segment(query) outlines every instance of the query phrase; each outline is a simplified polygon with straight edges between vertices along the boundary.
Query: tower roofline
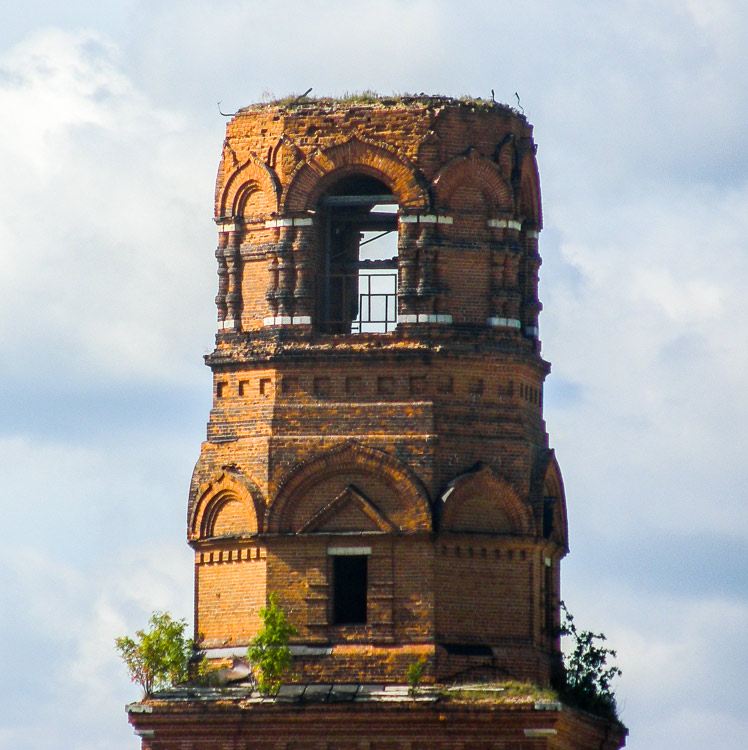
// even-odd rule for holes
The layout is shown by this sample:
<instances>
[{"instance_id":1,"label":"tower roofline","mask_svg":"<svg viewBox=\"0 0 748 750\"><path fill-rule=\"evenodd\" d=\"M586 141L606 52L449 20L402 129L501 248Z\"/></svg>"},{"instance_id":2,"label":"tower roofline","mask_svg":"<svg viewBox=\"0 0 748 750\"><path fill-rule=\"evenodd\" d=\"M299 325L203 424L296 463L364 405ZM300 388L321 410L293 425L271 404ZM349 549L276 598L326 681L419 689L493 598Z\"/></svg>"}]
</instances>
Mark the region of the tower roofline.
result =
<instances>
[{"instance_id":1,"label":"tower roofline","mask_svg":"<svg viewBox=\"0 0 748 750\"><path fill-rule=\"evenodd\" d=\"M320 110L335 111L343 109L347 110L359 108L391 108L395 109L412 108L431 109L448 108L459 108L474 110L505 112L519 118L527 123L525 115L509 105L494 100L468 96L454 97L421 93L383 94L371 91L344 93L339 96L309 96L292 94L265 102L256 102L239 109L235 114L239 116L246 114L270 110L294 112Z\"/></svg>"}]
</instances>

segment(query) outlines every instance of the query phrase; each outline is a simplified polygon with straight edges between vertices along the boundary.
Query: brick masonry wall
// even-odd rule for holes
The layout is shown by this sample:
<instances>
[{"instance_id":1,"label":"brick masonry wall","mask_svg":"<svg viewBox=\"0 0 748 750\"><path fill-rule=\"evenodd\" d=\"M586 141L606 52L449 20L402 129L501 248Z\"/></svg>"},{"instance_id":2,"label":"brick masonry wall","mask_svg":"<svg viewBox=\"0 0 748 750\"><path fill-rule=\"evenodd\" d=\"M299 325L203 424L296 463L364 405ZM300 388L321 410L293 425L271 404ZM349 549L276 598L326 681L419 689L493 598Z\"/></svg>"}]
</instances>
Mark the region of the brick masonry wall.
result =
<instances>
[{"instance_id":1,"label":"brick masonry wall","mask_svg":"<svg viewBox=\"0 0 748 750\"><path fill-rule=\"evenodd\" d=\"M229 122L216 188L219 329L214 352L206 358L214 374L214 401L205 442L192 479L188 512L188 537L196 552L196 633L205 648L244 647L260 627L257 611L272 591L299 631L295 644L316 646L315 654L296 660L296 679L402 682L408 665L424 654L428 660L428 681L468 673L501 674L548 682L559 644L548 623L558 621L558 563L566 552L565 500L542 417L542 388L550 366L540 357L537 336L537 234L542 222L531 126L513 110L438 99L347 106L334 103L247 108ZM325 272L325 205L321 199L352 179L373 179L397 200L399 324L388 333L325 333L318 304ZM332 624L332 553L337 547L368 549L367 623L342 626ZM556 526L550 536L543 534L543 503L550 495L558 501ZM441 527L445 511L453 527Z\"/></svg>"},{"instance_id":2,"label":"brick masonry wall","mask_svg":"<svg viewBox=\"0 0 748 750\"><path fill-rule=\"evenodd\" d=\"M225 750L250 747L257 750L420 750L584 750L616 750L625 744L625 727L555 704L536 704L529 702L512 705L483 702L418 704L406 702L398 705L377 703L331 704L254 704L225 700L219 701L192 700L177 702L157 700L131 706L130 721L143 738L143 750L193 750L198 747Z\"/></svg>"},{"instance_id":3,"label":"brick masonry wall","mask_svg":"<svg viewBox=\"0 0 748 750\"><path fill-rule=\"evenodd\" d=\"M195 578L198 632L203 647L208 648L248 645L250 633L256 632L260 628L259 608L265 605L267 592L267 571L266 550L260 547L245 546L241 547L225 547L197 553Z\"/></svg>"}]
</instances>

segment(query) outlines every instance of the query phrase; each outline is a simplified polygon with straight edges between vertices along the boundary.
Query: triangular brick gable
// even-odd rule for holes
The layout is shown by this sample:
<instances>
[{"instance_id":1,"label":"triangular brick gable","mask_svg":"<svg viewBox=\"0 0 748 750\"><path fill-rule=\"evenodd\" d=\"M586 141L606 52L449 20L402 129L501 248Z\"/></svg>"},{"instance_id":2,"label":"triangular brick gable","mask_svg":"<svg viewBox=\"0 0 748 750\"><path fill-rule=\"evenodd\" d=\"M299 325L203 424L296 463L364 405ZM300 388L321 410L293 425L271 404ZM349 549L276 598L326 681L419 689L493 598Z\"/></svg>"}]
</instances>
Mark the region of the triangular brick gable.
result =
<instances>
[{"instance_id":1,"label":"triangular brick gable","mask_svg":"<svg viewBox=\"0 0 748 750\"><path fill-rule=\"evenodd\" d=\"M345 490L316 513L299 529L297 533L332 532L364 531L390 533L396 531L395 525L370 501L353 486L349 485Z\"/></svg>"}]
</instances>

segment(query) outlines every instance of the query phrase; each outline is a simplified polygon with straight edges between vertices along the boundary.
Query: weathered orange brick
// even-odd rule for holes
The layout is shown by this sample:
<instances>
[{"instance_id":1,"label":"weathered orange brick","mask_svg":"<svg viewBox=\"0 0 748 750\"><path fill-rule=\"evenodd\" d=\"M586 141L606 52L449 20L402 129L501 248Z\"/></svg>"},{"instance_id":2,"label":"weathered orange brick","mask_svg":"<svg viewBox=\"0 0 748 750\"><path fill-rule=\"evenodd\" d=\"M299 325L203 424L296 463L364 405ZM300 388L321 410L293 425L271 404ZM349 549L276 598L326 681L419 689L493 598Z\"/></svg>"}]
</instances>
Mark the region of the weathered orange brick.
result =
<instances>
[{"instance_id":1,"label":"weathered orange brick","mask_svg":"<svg viewBox=\"0 0 748 750\"><path fill-rule=\"evenodd\" d=\"M436 98L349 107L327 102L246 108L229 123L216 188L216 218L219 228L219 330L215 352L206 359L215 373L214 406L191 490L189 538L196 550L262 548L263 565L233 556L197 566L197 634L205 648L246 645L258 628L257 608L273 591L299 630L298 643L331 643L330 657L299 664L298 677L371 679L401 682L406 664L391 655L407 647L429 645L431 680L468 668L547 682L558 658L558 640L549 623L557 623L558 589L542 592L543 567L551 565L554 582L566 545L563 490L542 420L541 388L549 366L540 358L537 337L537 234L542 222L531 126L510 108ZM397 233L398 321L388 332L357 333L350 322L336 333L327 332L324 306L329 262L335 246L355 255L358 238L327 241L330 195L389 193L397 214ZM331 547L365 547L369 556L367 623L354 628L332 624ZM543 534L543 504L556 497L555 531ZM333 505L350 486L365 500L361 504ZM467 660L459 653L471 650L488 655ZM313 519L326 512L336 516L314 526ZM362 289L359 272L348 284ZM347 233L350 222L334 225Z\"/></svg>"}]
</instances>

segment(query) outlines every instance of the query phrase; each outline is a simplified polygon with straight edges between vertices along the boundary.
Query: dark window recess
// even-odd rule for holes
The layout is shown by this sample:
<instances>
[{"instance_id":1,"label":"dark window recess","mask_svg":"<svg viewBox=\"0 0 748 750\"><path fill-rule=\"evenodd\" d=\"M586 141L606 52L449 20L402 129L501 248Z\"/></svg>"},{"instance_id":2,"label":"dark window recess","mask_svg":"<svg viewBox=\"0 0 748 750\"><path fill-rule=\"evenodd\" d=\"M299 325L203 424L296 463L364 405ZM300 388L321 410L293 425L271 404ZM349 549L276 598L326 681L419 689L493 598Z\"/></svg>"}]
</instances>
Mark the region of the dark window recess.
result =
<instances>
[{"instance_id":1,"label":"dark window recess","mask_svg":"<svg viewBox=\"0 0 748 750\"><path fill-rule=\"evenodd\" d=\"M551 566L546 566L544 576L545 600L545 624L546 632L550 634L555 634L555 617L556 607L554 607L554 599L553 572Z\"/></svg>"},{"instance_id":2,"label":"dark window recess","mask_svg":"<svg viewBox=\"0 0 748 750\"><path fill-rule=\"evenodd\" d=\"M318 325L323 332L337 334L388 332L394 329L397 322L397 200L382 182L367 176L352 176L339 181L320 201L320 212L324 237L324 253L318 304Z\"/></svg>"},{"instance_id":3,"label":"dark window recess","mask_svg":"<svg viewBox=\"0 0 748 750\"><path fill-rule=\"evenodd\" d=\"M333 556L333 620L335 624L365 624L367 620L367 556L363 555L347 556Z\"/></svg>"},{"instance_id":4,"label":"dark window recess","mask_svg":"<svg viewBox=\"0 0 748 750\"><path fill-rule=\"evenodd\" d=\"M550 538L553 531L554 513L556 498L554 497L544 497L543 514L543 535L545 539Z\"/></svg>"}]
</instances>

